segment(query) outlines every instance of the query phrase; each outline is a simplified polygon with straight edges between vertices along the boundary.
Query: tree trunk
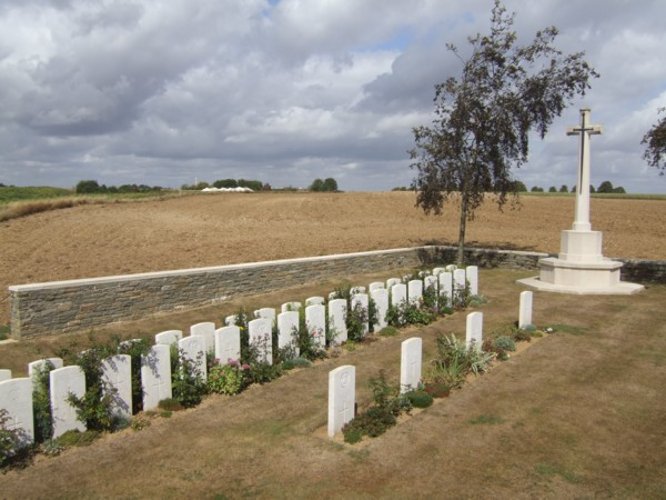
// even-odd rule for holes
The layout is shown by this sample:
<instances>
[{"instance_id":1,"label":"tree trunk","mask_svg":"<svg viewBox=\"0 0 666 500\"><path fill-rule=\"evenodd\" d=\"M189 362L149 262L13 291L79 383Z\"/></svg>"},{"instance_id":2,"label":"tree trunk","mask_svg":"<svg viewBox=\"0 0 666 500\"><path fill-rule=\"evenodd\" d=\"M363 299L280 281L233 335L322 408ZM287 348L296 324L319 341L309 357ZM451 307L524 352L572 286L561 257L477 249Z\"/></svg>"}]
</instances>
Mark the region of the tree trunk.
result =
<instances>
[{"instance_id":1,"label":"tree trunk","mask_svg":"<svg viewBox=\"0 0 666 500\"><path fill-rule=\"evenodd\" d=\"M457 265L463 266L464 262L464 250L465 234L467 217L468 199L466 194L463 190L461 193L461 206L460 211L459 234L458 238L457 261Z\"/></svg>"}]
</instances>

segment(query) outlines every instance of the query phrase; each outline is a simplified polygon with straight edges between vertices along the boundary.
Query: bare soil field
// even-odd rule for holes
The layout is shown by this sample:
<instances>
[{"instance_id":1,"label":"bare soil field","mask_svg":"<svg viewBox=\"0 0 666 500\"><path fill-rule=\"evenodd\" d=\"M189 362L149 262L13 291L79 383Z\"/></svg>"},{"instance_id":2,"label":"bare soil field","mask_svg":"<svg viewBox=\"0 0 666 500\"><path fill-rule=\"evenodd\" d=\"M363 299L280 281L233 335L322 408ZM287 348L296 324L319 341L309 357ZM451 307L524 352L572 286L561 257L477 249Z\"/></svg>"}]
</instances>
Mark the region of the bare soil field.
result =
<instances>
[{"instance_id":1,"label":"bare soil field","mask_svg":"<svg viewBox=\"0 0 666 500\"><path fill-rule=\"evenodd\" d=\"M356 446L325 438L328 371L347 363L357 367L357 400L361 409L372 399L367 381L383 368L391 382L398 383L401 341L419 335L424 342L424 363L434 356L436 335L453 333L464 336L466 312L457 312L426 327L403 329L397 336L362 345L261 386L253 386L237 396L208 396L198 408L174 413L171 418L152 417L150 428L108 434L87 447L69 449L57 457L38 456L28 468L0 474L0 497L5 498L546 498L666 498L666 438L664 386L666 382L666 285L653 285L639 295L614 297L535 293L534 320L540 326L558 324L556 332L532 342L529 347L421 412L415 413L376 439L366 438ZM480 285L489 302L482 306L485 333L504 328L516 319L520 286L514 281L527 273L497 268L480 271ZM20 346L47 347L38 340L0 345L0 358L15 357Z\"/></svg>"},{"instance_id":2,"label":"bare soil field","mask_svg":"<svg viewBox=\"0 0 666 500\"><path fill-rule=\"evenodd\" d=\"M7 286L15 284L196 267L421 245L431 243L454 244L457 239L458 224L457 207L451 203L443 216L427 216L414 206L415 196L409 192L385 193L275 193L198 195L157 201L82 206L37 214L0 223L0 325L9 321ZM470 246L559 252L560 230L569 228L573 220L574 200L572 196L545 197L523 196L520 210L513 210L508 206L500 213L493 202L487 202L468 225L467 239ZM665 200L592 199L592 228L604 231L604 254L609 257L666 259L666 233Z\"/></svg>"}]
</instances>

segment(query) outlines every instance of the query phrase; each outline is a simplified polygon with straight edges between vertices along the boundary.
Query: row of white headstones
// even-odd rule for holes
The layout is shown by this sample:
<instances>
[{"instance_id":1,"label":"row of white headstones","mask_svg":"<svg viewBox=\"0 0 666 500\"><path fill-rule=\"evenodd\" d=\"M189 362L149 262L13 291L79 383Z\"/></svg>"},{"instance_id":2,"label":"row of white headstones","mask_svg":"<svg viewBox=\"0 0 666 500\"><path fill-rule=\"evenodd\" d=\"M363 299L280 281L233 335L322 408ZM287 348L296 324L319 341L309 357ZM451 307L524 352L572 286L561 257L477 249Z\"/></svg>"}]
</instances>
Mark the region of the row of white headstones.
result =
<instances>
[{"instance_id":1,"label":"row of white headstones","mask_svg":"<svg viewBox=\"0 0 666 500\"><path fill-rule=\"evenodd\" d=\"M405 283L400 278L391 278L385 282L374 282L369 285L367 294L364 287L353 287L350 304L344 299L337 298L336 292L329 293L328 311L324 297L311 297L305 300L305 319L308 330L321 348L326 348L326 313L328 312L328 328L335 333L332 344L339 344L348 339L345 319L348 307L354 308L358 305L367 309L369 297L375 302L377 313L375 332L386 326L386 317L389 304L397 306L406 302L420 303L424 288L435 287L447 305L451 305L454 294L461 293L467 285L472 295L478 295L478 270L475 265L462 269L449 266L433 269L432 274ZM217 328L213 322L198 323L190 327L190 335L184 338L181 330L169 330L155 334L155 344L141 360L141 377L144 410L154 409L162 399L172 398L170 351L171 344L177 344L182 356L192 361L198 374L203 380L207 379L206 353L212 351L221 365L240 358L241 344L239 327L235 325L236 316L227 316L224 327ZM64 366L62 358L46 358L28 364L28 378L12 378L10 370L0 369L0 409L7 411L8 429L21 429L27 442L34 440L32 393L38 373L50 363L54 369L49 372L50 396L54 438L70 430L85 431L85 425L77 419L76 409L68 402L70 394L81 398L86 392L84 371L78 365ZM254 311L255 319L248 323L249 342L257 348L264 362L272 363L272 328L275 323L278 329L278 347L284 347L293 341L293 331L298 328L301 302L289 302L282 305L280 315L272 308L264 308ZM113 412L119 416L129 418L132 413L131 360L130 355L118 354L102 361L103 384L112 401Z\"/></svg>"},{"instance_id":2,"label":"row of white headstones","mask_svg":"<svg viewBox=\"0 0 666 500\"><path fill-rule=\"evenodd\" d=\"M351 365L343 365L329 372L328 383L328 435L332 438L350 421L354 418L355 404L355 367ZM400 392L404 393L417 388L422 380L422 337L413 337L401 342L400 387ZM483 341L483 313L477 311L468 314L466 318L466 345L468 349L481 348ZM519 317L518 324L520 328L524 328L532 324L532 315L533 293L529 291L524 291L520 294Z\"/></svg>"}]
</instances>

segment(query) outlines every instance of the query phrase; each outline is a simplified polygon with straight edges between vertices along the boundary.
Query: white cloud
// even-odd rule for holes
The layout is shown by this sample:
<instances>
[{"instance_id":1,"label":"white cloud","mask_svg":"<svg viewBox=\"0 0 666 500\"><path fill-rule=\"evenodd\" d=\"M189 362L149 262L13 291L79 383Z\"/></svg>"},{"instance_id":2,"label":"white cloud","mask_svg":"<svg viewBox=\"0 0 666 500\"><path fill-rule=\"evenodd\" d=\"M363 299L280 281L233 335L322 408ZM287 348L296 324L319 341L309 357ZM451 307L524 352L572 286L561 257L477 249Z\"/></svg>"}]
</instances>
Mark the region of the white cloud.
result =
<instances>
[{"instance_id":1,"label":"white cloud","mask_svg":"<svg viewBox=\"0 0 666 500\"><path fill-rule=\"evenodd\" d=\"M465 50L467 36L487 29L491 0L424 1L282 0L273 6L267 1L108 0L92 1L4 0L0 6L0 183L73 185L82 178L95 178L110 185L131 182L177 186L197 178L211 180L223 177L258 178L272 184L308 185L315 177L338 176L341 189L384 189L408 184L412 175L406 150L412 146L411 126L430 123L435 84L460 72L460 62L443 47L449 41ZM536 30L552 23L560 28L559 46L566 51L586 50L587 58L602 74L584 100L577 100L552 127L545 141L534 140L529 164L515 174L529 185L575 183L576 146L564 135L565 127L577 121L577 109L583 102L593 108L593 120L603 122L607 134L594 140L593 176L606 176L632 190L666 191L666 182L643 164L640 138L656 118L656 108L664 103L666 91L666 35L662 26L666 5L658 0L642 2L640 9L621 1L590 0L582 4L554 1L508 0L508 10L517 10L516 27L522 39L529 40Z\"/></svg>"}]
</instances>

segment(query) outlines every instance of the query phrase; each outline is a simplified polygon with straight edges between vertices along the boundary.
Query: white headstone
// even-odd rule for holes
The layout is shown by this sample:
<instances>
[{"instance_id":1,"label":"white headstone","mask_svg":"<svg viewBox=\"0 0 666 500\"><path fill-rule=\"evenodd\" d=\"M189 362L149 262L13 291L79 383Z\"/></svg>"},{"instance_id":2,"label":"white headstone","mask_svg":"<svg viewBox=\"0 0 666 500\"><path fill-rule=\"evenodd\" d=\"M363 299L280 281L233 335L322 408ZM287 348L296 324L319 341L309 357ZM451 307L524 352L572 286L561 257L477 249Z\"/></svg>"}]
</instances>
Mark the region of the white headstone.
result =
<instances>
[{"instance_id":1,"label":"white headstone","mask_svg":"<svg viewBox=\"0 0 666 500\"><path fill-rule=\"evenodd\" d=\"M12 373L10 369L0 369L0 382L5 381L3 380L8 380L12 378Z\"/></svg>"},{"instance_id":2,"label":"white headstone","mask_svg":"<svg viewBox=\"0 0 666 500\"><path fill-rule=\"evenodd\" d=\"M476 349L481 349L483 341L483 313L479 312L472 312L466 316L466 345L469 349L473 344Z\"/></svg>"},{"instance_id":3,"label":"white headstone","mask_svg":"<svg viewBox=\"0 0 666 500\"><path fill-rule=\"evenodd\" d=\"M520 293L519 320L518 324L519 328L524 328L532 324L533 300L533 291L524 291Z\"/></svg>"},{"instance_id":4,"label":"white headstone","mask_svg":"<svg viewBox=\"0 0 666 500\"><path fill-rule=\"evenodd\" d=\"M206 381L207 379L207 371L206 354L204 341L201 336L189 336L182 339L178 343L182 356L191 362L195 371L201 380Z\"/></svg>"},{"instance_id":5,"label":"white headstone","mask_svg":"<svg viewBox=\"0 0 666 500\"><path fill-rule=\"evenodd\" d=\"M71 365L53 370L49 373L50 381L50 397L54 439L70 430L77 430L81 432L86 430L86 425L77 418L76 408L68 402L69 395L72 394L78 398L82 398L86 392L85 375L81 367L76 365Z\"/></svg>"},{"instance_id":6,"label":"white headstone","mask_svg":"<svg viewBox=\"0 0 666 500\"><path fill-rule=\"evenodd\" d=\"M386 284L386 288L389 290L391 290L393 286L397 284L401 284L402 282L400 278L394 278L396 277L387 279Z\"/></svg>"},{"instance_id":7,"label":"white headstone","mask_svg":"<svg viewBox=\"0 0 666 500\"><path fill-rule=\"evenodd\" d=\"M267 317L253 320L248 323L249 343L257 349L258 356L258 360L272 365L272 326L271 319Z\"/></svg>"},{"instance_id":8,"label":"white headstone","mask_svg":"<svg viewBox=\"0 0 666 500\"><path fill-rule=\"evenodd\" d=\"M273 308L262 308L254 312L255 318L260 319L262 318L269 319L271 323L271 327L276 324L276 310Z\"/></svg>"},{"instance_id":9,"label":"white headstone","mask_svg":"<svg viewBox=\"0 0 666 500\"><path fill-rule=\"evenodd\" d=\"M400 283L392 286L390 290L391 290L391 305L394 307L399 307L404 302L406 302L407 298L407 285Z\"/></svg>"},{"instance_id":10,"label":"white headstone","mask_svg":"<svg viewBox=\"0 0 666 500\"><path fill-rule=\"evenodd\" d=\"M446 272L450 272L452 273L457 269L458 269L457 265L453 264L448 264L450 265L446 265L444 269L445 269Z\"/></svg>"},{"instance_id":11,"label":"white headstone","mask_svg":"<svg viewBox=\"0 0 666 500\"><path fill-rule=\"evenodd\" d=\"M422 339L419 337L414 337L401 342L401 361L400 384L400 391L403 393L416 389L421 380L422 368Z\"/></svg>"},{"instance_id":12,"label":"white headstone","mask_svg":"<svg viewBox=\"0 0 666 500\"><path fill-rule=\"evenodd\" d=\"M200 336L204 339L205 349L206 352L213 352L215 347L214 340L214 333L216 328L214 322L201 322L196 324L195 324L190 327L190 335L195 336Z\"/></svg>"},{"instance_id":13,"label":"white headstone","mask_svg":"<svg viewBox=\"0 0 666 500\"><path fill-rule=\"evenodd\" d=\"M328 302L328 316L329 320L328 324L331 332L334 332L334 336L331 341L333 345L338 345L341 343L346 341L348 337L347 334L346 322L347 306L346 300L342 299L335 299Z\"/></svg>"},{"instance_id":14,"label":"white headstone","mask_svg":"<svg viewBox=\"0 0 666 500\"><path fill-rule=\"evenodd\" d=\"M439 276L441 273L445 272L445 268L443 267L437 267L432 270L432 274L435 276Z\"/></svg>"},{"instance_id":15,"label":"white headstone","mask_svg":"<svg viewBox=\"0 0 666 500\"><path fill-rule=\"evenodd\" d=\"M452 307L453 303L453 277L451 272L445 271L439 275L439 291L440 297L445 297L446 299L445 303L446 307Z\"/></svg>"},{"instance_id":16,"label":"white headstone","mask_svg":"<svg viewBox=\"0 0 666 500\"><path fill-rule=\"evenodd\" d=\"M423 293L423 280L410 280L407 285L408 289L407 291L409 303L413 305L420 305L422 299Z\"/></svg>"},{"instance_id":17,"label":"white headstone","mask_svg":"<svg viewBox=\"0 0 666 500\"><path fill-rule=\"evenodd\" d=\"M319 349L326 349L326 334L325 330L326 326L325 307L323 304L316 304L305 307L305 319L307 331L313 339L314 343Z\"/></svg>"},{"instance_id":18,"label":"white headstone","mask_svg":"<svg viewBox=\"0 0 666 500\"><path fill-rule=\"evenodd\" d=\"M310 297L305 300L305 306L320 305L324 305L325 303L325 298L320 296L312 296L314 297Z\"/></svg>"},{"instance_id":19,"label":"white headstone","mask_svg":"<svg viewBox=\"0 0 666 500\"><path fill-rule=\"evenodd\" d=\"M240 360L241 354L241 345L240 328L235 325L231 325L216 330L215 335L215 356L220 364L225 365L229 363L229 361L236 361Z\"/></svg>"},{"instance_id":20,"label":"white headstone","mask_svg":"<svg viewBox=\"0 0 666 500\"><path fill-rule=\"evenodd\" d=\"M333 291L328 294L328 300L334 300L338 298L338 293L337 291Z\"/></svg>"},{"instance_id":21,"label":"white headstone","mask_svg":"<svg viewBox=\"0 0 666 500\"><path fill-rule=\"evenodd\" d=\"M366 292L366 288L363 286L355 286L350 289L350 295L353 295Z\"/></svg>"},{"instance_id":22,"label":"white headstone","mask_svg":"<svg viewBox=\"0 0 666 500\"><path fill-rule=\"evenodd\" d=\"M370 282L368 289L370 293L375 290L377 289L381 289L385 288L385 286L384 282L372 282L371 284Z\"/></svg>"},{"instance_id":23,"label":"white headstone","mask_svg":"<svg viewBox=\"0 0 666 500\"><path fill-rule=\"evenodd\" d=\"M50 362L53 369L61 368L64 366L62 358L56 357L51 357L38 360L28 363L28 375L33 381L33 388L34 390L34 385L37 381L37 375L38 371L42 371L46 369L48 363Z\"/></svg>"},{"instance_id":24,"label":"white headstone","mask_svg":"<svg viewBox=\"0 0 666 500\"><path fill-rule=\"evenodd\" d=\"M469 284L469 289L470 295L475 296L479 294L478 287L478 266L468 266L465 270L466 279Z\"/></svg>"},{"instance_id":25,"label":"white headstone","mask_svg":"<svg viewBox=\"0 0 666 500\"><path fill-rule=\"evenodd\" d=\"M350 306L352 310L356 309L357 307L364 311L367 319L367 317L369 302L369 296L365 293L358 293L353 295L350 302ZM369 323L367 320L364 322L363 329L364 327L363 334L364 336L368 334L369 330Z\"/></svg>"},{"instance_id":26,"label":"white headstone","mask_svg":"<svg viewBox=\"0 0 666 500\"><path fill-rule=\"evenodd\" d=\"M8 419L7 426L7 430L13 430L22 429L21 442L27 444L34 441L33 405L32 402L32 380L28 377L24 378L14 378L0 382L0 409L6 410Z\"/></svg>"},{"instance_id":27,"label":"white headstone","mask_svg":"<svg viewBox=\"0 0 666 500\"><path fill-rule=\"evenodd\" d=\"M290 311L295 311L297 312L302 306L301 302L295 301L290 301L292 302L288 302L281 305L281 311L282 313Z\"/></svg>"},{"instance_id":28,"label":"white headstone","mask_svg":"<svg viewBox=\"0 0 666 500\"><path fill-rule=\"evenodd\" d=\"M299 313L297 310L281 312L277 317L278 329L278 348L282 349L289 346L293 347L296 357L300 356L297 338L299 325Z\"/></svg>"},{"instance_id":29,"label":"white headstone","mask_svg":"<svg viewBox=\"0 0 666 500\"><path fill-rule=\"evenodd\" d=\"M235 315L230 315L225 317L224 322L225 325L228 326L232 326L236 325L236 322L238 318L238 316L234 314Z\"/></svg>"},{"instance_id":30,"label":"white headstone","mask_svg":"<svg viewBox=\"0 0 666 500\"><path fill-rule=\"evenodd\" d=\"M464 295L465 290L466 286L466 278L464 269L455 269L453 272L453 286L454 298L459 301Z\"/></svg>"},{"instance_id":31,"label":"white headstone","mask_svg":"<svg viewBox=\"0 0 666 500\"><path fill-rule=\"evenodd\" d=\"M142 355L141 364L141 377L143 393L143 411L150 410L158 407L158 403L162 400L172 398L170 351L170 346L160 344L156 344L150 349L146 355Z\"/></svg>"},{"instance_id":32,"label":"white headstone","mask_svg":"<svg viewBox=\"0 0 666 500\"><path fill-rule=\"evenodd\" d=\"M181 340L183 336L181 330L170 330L164 331L159 333L155 335L155 344L161 344L168 345L177 344L179 340Z\"/></svg>"},{"instance_id":33,"label":"white headstone","mask_svg":"<svg viewBox=\"0 0 666 500\"><path fill-rule=\"evenodd\" d=\"M375 304L376 318L376 322L373 327L373 331L377 332L384 328L388 325L386 317L387 316L389 301L389 293L387 289L383 288L379 288L371 291L371 297Z\"/></svg>"},{"instance_id":34,"label":"white headstone","mask_svg":"<svg viewBox=\"0 0 666 500\"><path fill-rule=\"evenodd\" d=\"M437 288L438 282L438 276L433 275L429 275L424 278L423 284L424 291L430 289L434 290L434 293L437 293L438 287Z\"/></svg>"},{"instance_id":35,"label":"white headstone","mask_svg":"<svg viewBox=\"0 0 666 500\"><path fill-rule=\"evenodd\" d=\"M341 430L343 426L354 418L355 408L355 367L351 365L343 365L329 372L328 395L328 436L332 437Z\"/></svg>"},{"instance_id":36,"label":"white headstone","mask_svg":"<svg viewBox=\"0 0 666 500\"><path fill-rule=\"evenodd\" d=\"M110 395L111 401L111 412L117 416L129 418L132 414L132 398L131 375L131 355L118 354L104 359L101 364L103 387L104 393Z\"/></svg>"}]
</instances>

